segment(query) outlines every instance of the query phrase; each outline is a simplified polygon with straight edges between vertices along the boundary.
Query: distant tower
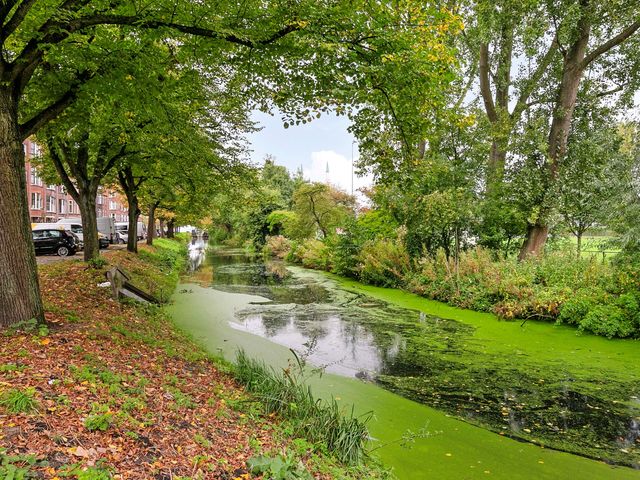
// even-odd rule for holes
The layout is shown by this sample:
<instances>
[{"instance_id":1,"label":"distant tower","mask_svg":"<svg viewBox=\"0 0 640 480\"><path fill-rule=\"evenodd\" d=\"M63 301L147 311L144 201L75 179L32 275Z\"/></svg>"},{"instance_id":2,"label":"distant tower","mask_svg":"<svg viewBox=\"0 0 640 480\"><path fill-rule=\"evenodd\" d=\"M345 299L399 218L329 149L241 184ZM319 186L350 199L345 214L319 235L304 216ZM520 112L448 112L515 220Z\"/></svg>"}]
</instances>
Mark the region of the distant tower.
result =
<instances>
[{"instance_id":1,"label":"distant tower","mask_svg":"<svg viewBox=\"0 0 640 480\"><path fill-rule=\"evenodd\" d=\"M326 173L325 183L329 184L329 164L328 159L326 165L326 169L325 173Z\"/></svg>"}]
</instances>

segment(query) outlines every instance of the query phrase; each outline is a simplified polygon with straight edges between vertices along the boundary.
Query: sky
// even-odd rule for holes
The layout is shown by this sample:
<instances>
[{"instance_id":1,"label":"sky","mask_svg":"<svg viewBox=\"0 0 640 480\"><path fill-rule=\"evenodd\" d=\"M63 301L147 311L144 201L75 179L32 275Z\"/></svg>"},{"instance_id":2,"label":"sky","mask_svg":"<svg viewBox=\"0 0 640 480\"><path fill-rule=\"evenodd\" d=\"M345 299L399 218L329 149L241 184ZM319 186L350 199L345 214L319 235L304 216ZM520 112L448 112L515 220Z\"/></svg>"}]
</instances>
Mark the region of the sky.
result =
<instances>
[{"instance_id":1,"label":"sky","mask_svg":"<svg viewBox=\"0 0 640 480\"><path fill-rule=\"evenodd\" d=\"M252 117L263 129L248 136L252 151L251 158L254 163L262 164L265 156L269 154L275 157L275 164L286 166L293 174L302 166L304 176L307 180L322 182L328 181L349 193L352 191L352 146L354 161L358 158L357 144L352 136L347 130L350 124L347 118L326 114L310 123L285 129L279 116L272 116L255 111ZM356 194L358 189L371 184L371 177L359 177L353 173L353 187ZM327 164L329 171L327 175Z\"/></svg>"}]
</instances>

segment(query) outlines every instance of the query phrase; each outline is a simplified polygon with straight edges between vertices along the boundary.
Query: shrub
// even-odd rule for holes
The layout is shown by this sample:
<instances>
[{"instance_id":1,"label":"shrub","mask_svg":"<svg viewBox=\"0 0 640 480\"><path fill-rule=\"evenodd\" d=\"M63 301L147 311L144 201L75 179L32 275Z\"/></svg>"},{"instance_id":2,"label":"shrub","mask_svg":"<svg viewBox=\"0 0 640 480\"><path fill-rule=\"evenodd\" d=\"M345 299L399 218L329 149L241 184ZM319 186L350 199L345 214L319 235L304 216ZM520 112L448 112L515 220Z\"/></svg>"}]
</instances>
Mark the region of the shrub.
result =
<instances>
[{"instance_id":1,"label":"shrub","mask_svg":"<svg viewBox=\"0 0 640 480\"><path fill-rule=\"evenodd\" d=\"M265 244L263 251L267 256L273 256L278 258L283 259L287 257L291 249L291 242L285 237L281 235L277 235L275 236L267 236Z\"/></svg>"},{"instance_id":2,"label":"shrub","mask_svg":"<svg viewBox=\"0 0 640 480\"><path fill-rule=\"evenodd\" d=\"M358 267L360 278L364 281L371 284L392 287L400 286L403 282L410 269L410 258L404 246L403 242L384 239L379 239L365 243L359 255L359 267Z\"/></svg>"},{"instance_id":3,"label":"shrub","mask_svg":"<svg viewBox=\"0 0 640 480\"><path fill-rule=\"evenodd\" d=\"M304 267L322 270L329 270L330 266L330 250L326 244L319 240L311 239L303 242L298 248L296 254L300 259L301 262Z\"/></svg>"},{"instance_id":4,"label":"shrub","mask_svg":"<svg viewBox=\"0 0 640 480\"><path fill-rule=\"evenodd\" d=\"M352 234L348 232L337 236L331 240L330 247L332 254L332 272L344 276L358 276L358 256L360 247Z\"/></svg>"},{"instance_id":5,"label":"shrub","mask_svg":"<svg viewBox=\"0 0 640 480\"><path fill-rule=\"evenodd\" d=\"M617 305L597 305L590 311L580 323L579 328L585 330L610 338L619 337L623 338L631 336L636 330L637 326L631 317L626 314L625 310Z\"/></svg>"},{"instance_id":6,"label":"shrub","mask_svg":"<svg viewBox=\"0 0 640 480\"><path fill-rule=\"evenodd\" d=\"M564 301L560 307L560 311L557 320L558 323L564 323L574 325L579 325L589 312L593 308L604 299L606 294L603 290L596 288L581 289Z\"/></svg>"}]
</instances>

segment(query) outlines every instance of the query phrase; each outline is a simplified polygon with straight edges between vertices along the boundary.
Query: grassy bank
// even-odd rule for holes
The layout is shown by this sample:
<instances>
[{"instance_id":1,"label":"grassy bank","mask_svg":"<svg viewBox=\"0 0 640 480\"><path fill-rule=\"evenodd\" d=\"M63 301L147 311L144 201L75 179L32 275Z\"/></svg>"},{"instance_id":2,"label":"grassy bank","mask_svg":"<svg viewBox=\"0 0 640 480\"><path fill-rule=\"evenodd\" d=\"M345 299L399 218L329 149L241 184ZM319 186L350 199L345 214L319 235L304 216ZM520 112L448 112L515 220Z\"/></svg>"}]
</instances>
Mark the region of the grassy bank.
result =
<instances>
[{"instance_id":1,"label":"grassy bank","mask_svg":"<svg viewBox=\"0 0 640 480\"><path fill-rule=\"evenodd\" d=\"M636 259L619 257L617 262L602 262L598 257L577 259L573 249L556 251L520 262L513 258L496 258L490 251L480 248L463 251L457 260L441 251L435 256L412 259L400 240L376 239L357 244L347 235L335 238L294 242L280 236L267 238L264 253L312 268L324 270L377 286L400 288L427 298L444 302L457 307L492 313L505 320L541 320L576 326L580 330L611 338L640 338L640 262Z\"/></svg>"},{"instance_id":2,"label":"grassy bank","mask_svg":"<svg viewBox=\"0 0 640 480\"><path fill-rule=\"evenodd\" d=\"M361 466L344 467L323 442L306 440L292 421L268 411L263 402L250 395L235 381L233 367L212 357L176 328L161 307L111 300L109 288L98 287L109 264L92 268L79 261L67 261L43 266L40 270L41 287L46 305L47 326L37 326L26 323L0 337L0 478L143 479L249 478L262 475L266 478L366 478L384 476ZM153 248L143 246L137 256L120 250L108 256L110 265L118 265L131 274L133 283L166 301L175 287L185 257L182 243L160 239Z\"/></svg>"}]
</instances>

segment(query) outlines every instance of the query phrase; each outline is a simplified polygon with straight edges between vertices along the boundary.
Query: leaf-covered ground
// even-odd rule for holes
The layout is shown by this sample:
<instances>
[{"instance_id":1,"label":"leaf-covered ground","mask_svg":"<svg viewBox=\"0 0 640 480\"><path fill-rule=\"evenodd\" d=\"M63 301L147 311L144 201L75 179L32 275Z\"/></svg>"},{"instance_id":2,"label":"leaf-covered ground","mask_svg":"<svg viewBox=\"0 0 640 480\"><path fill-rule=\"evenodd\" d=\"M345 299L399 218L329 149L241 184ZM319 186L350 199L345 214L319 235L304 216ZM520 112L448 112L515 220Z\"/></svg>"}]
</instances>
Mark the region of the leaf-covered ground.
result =
<instances>
[{"instance_id":1,"label":"leaf-covered ground","mask_svg":"<svg viewBox=\"0 0 640 480\"><path fill-rule=\"evenodd\" d=\"M224 364L215 363L185 336L175 330L161 308L136 306L110 299L110 289L97 286L104 281L104 269L89 268L81 262L69 261L40 267L40 281L46 307L48 328L27 325L0 338L0 476L28 472L40 478L120 479L249 478L245 463L250 457L266 452L282 451L286 427L263 415L259 405L253 402L224 370ZM110 261L142 274L150 269L154 251L146 251L147 255L135 256L120 251L112 255ZM162 286L162 275L168 276L167 285L175 274L170 258L160 258L161 269L149 274L151 284ZM299 441L297 454L308 463L313 464L313 447ZM316 468L316 477L330 478L332 469Z\"/></svg>"}]
</instances>

